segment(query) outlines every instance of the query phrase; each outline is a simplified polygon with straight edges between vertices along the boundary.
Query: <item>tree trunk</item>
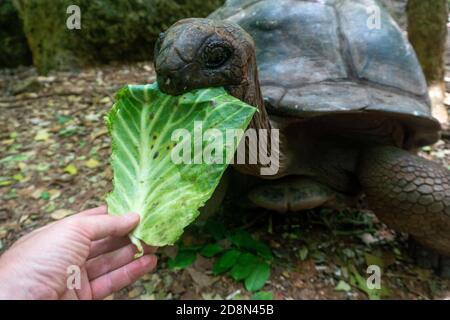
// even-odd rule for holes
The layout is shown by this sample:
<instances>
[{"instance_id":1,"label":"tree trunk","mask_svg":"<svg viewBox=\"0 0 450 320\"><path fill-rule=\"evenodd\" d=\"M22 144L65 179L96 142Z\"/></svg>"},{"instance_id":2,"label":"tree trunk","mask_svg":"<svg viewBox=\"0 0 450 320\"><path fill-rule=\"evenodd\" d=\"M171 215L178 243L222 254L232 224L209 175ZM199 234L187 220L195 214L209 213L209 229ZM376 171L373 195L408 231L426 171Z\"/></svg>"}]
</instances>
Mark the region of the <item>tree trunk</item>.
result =
<instances>
[{"instance_id":1,"label":"tree trunk","mask_svg":"<svg viewBox=\"0 0 450 320\"><path fill-rule=\"evenodd\" d=\"M427 80L432 106L433 115L446 127L448 120L448 115L443 102L445 95L445 84L444 80L445 70L444 60L446 45L447 30L448 10L448 5L447 0L408 0L407 6L408 30L408 37L416 52Z\"/></svg>"}]
</instances>

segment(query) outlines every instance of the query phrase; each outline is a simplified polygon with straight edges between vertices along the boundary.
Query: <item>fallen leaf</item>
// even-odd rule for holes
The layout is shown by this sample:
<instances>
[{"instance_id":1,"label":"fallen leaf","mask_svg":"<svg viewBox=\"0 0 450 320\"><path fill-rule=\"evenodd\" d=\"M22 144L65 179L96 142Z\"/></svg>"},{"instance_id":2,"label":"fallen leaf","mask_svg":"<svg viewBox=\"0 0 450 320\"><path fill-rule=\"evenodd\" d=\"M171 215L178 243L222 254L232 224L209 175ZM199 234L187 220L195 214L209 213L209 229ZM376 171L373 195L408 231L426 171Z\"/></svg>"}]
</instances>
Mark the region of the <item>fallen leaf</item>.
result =
<instances>
[{"instance_id":1,"label":"fallen leaf","mask_svg":"<svg viewBox=\"0 0 450 320\"><path fill-rule=\"evenodd\" d=\"M97 168L100 164L100 162L92 158L84 162L84 165L89 168L92 169L93 169Z\"/></svg>"},{"instance_id":2,"label":"fallen leaf","mask_svg":"<svg viewBox=\"0 0 450 320\"><path fill-rule=\"evenodd\" d=\"M298 254L298 255L301 261L304 261L308 256L308 252L309 252L307 247L305 246L303 246L299 249Z\"/></svg>"},{"instance_id":3,"label":"fallen leaf","mask_svg":"<svg viewBox=\"0 0 450 320\"><path fill-rule=\"evenodd\" d=\"M50 200L53 200L57 198L61 195L61 191L56 189L51 189L50 191L49 189Z\"/></svg>"},{"instance_id":4,"label":"fallen leaf","mask_svg":"<svg viewBox=\"0 0 450 320\"><path fill-rule=\"evenodd\" d=\"M70 174L71 175L76 175L78 171L75 165L74 164L71 164L67 165L64 169L64 171Z\"/></svg>"},{"instance_id":5,"label":"fallen leaf","mask_svg":"<svg viewBox=\"0 0 450 320\"><path fill-rule=\"evenodd\" d=\"M47 200L46 201L50 199L50 193L47 191L45 191L40 194L40 198L43 200Z\"/></svg>"},{"instance_id":6,"label":"fallen leaf","mask_svg":"<svg viewBox=\"0 0 450 320\"><path fill-rule=\"evenodd\" d=\"M25 179L25 176L23 174L19 173L14 175L13 174L13 179L15 179L15 180L20 182L21 181Z\"/></svg>"},{"instance_id":7,"label":"fallen leaf","mask_svg":"<svg viewBox=\"0 0 450 320\"><path fill-rule=\"evenodd\" d=\"M33 187L32 189L31 187L29 191L33 193L30 194L32 198L36 199L40 199L41 198L41 194L46 190L43 188L38 188L33 191Z\"/></svg>"},{"instance_id":8,"label":"fallen leaf","mask_svg":"<svg viewBox=\"0 0 450 320\"><path fill-rule=\"evenodd\" d=\"M49 139L50 135L47 129L41 129L37 131L37 133L34 138L35 141L47 141Z\"/></svg>"},{"instance_id":9,"label":"fallen leaf","mask_svg":"<svg viewBox=\"0 0 450 320\"><path fill-rule=\"evenodd\" d=\"M106 96L99 101L101 104L111 104L112 102L109 96Z\"/></svg>"},{"instance_id":10,"label":"fallen leaf","mask_svg":"<svg viewBox=\"0 0 450 320\"><path fill-rule=\"evenodd\" d=\"M33 194L35 190L35 186L31 185L29 187L22 189L21 188L18 192L18 194L24 197L33 197Z\"/></svg>"},{"instance_id":11,"label":"fallen leaf","mask_svg":"<svg viewBox=\"0 0 450 320\"><path fill-rule=\"evenodd\" d=\"M334 290L339 291L343 291L347 292L351 290L351 286L346 282L342 280L340 280L336 287L335 286Z\"/></svg>"},{"instance_id":12,"label":"fallen leaf","mask_svg":"<svg viewBox=\"0 0 450 320\"><path fill-rule=\"evenodd\" d=\"M107 128L103 128L93 132L90 137L91 141L93 141L97 138L103 135L104 135L108 134L108 130Z\"/></svg>"},{"instance_id":13,"label":"fallen leaf","mask_svg":"<svg viewBox=\"0 0 450 320\"><path fill-rule=\"evenodd\" d=\"M194 282L200 287L206 287L210 286L219 279L217 278L219 277L212 277L207 275L202 272L200 272L191 267L186 268L186 269L189 274Z\"/></svg>"},{"instance_id":14,"label":"fallen leaf","mask_svg":"<svg viewBox=\"0 0 450 320\"><path fill-rule=\"evenodd\" d=\"M50 215L52 219L57 220L59 220L75 213L73 210L65 209L59 209L55 211Z\"/></svg>"},{"instance_id":15,"label":"fallen leaf","mask_svg":"<svg viewBox=\"0 0 450 320\"><path fill-rule=\"evenodd\" d=\"M6 177L0 177L0 187L4 186L8 186L14 183L14 180L12 180Z\"/></svg>"},{"instance_id":16,"label":"fallen leaf","mask_svg":"<svg viewBox=\"0 0 450 320\"><path fill-rule=\"evenodd\" d=\"M8 230L4 227L0 227L0 239L2 239L6 237L8 233Z\"/></svg>"},{"instance_id":17,"label":"fallen leaf","mask_svg":"<svg viewBox=\"0 0 450 320\"><path fill-rule=\"evenodd\" d=\"M128 298L132 299L137 297L143 293L143 289L138 287L137 288L133 288L132 290L128 292Z\"/></svg>"}]
</instances>

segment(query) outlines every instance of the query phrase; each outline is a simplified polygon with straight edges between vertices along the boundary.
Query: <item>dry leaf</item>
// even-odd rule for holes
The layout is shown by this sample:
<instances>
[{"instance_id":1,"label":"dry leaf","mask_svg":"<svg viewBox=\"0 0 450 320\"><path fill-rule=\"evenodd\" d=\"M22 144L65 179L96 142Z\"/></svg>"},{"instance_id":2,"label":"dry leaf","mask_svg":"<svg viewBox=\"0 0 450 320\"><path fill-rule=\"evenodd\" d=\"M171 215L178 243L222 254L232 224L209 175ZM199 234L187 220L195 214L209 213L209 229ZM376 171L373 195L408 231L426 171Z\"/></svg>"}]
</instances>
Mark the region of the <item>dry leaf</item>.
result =
<instances>
[{"instance_id":1,"label":"dry leaf","mask_svg":"<svg viewBox=\"0 0 450 320\"><path fill-rule=\"evenodd\" d=\"M189 267L186 269L189 274L195 283L200 287L207 287L211 285L218 280L218 277L213 277L206 275L202 272L200 272L191 267Z\"/></svg>"},{"instance_id":2,"label":"dry leaf","mask_svg":"<svg viewBox=\"0 0 450 320\"><path fill-rule=\"evenodd\" d=\"M57 220L59 220L75 213L73 210L65 209L59 209L55 211L50 215L52 219Z\"/></svg>"},{"instance_id":3,"label":"dry leaf","mask_svg":"<svg viewBox=\"0 0 450 320\"><path fill-rule=\"evenodd\" d=\"M46 141L48 140L50 135L49 134L47 129L41 129L37 131L37 133L34 138L35 141Z\"/></svg>"}]
</instances>

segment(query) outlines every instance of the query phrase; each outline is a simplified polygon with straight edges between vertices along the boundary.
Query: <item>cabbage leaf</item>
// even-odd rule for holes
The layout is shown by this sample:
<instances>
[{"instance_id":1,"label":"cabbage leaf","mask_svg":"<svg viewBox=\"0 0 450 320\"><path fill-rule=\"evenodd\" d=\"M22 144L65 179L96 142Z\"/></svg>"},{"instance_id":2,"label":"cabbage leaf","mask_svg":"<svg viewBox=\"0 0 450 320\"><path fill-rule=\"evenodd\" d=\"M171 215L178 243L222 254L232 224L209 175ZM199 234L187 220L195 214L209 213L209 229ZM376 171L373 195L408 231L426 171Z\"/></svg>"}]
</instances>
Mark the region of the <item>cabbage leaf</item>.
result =
<instances>
[{"instance_id":1,"label":"cabbage leaf","mask_svg":"<svg viewBox=\"0 0 450 320\"><path fill-rule=\"evenodd\" d=\"M147 85L129 85L121 89L117 94L117 101L105 117L112 141L111 163L113 171L113 190L106 198L109 213L113 215L123 215L133 211L141 215L140 223L130 235L132 241L142 253L141 240L148 245L157 246L171 245L181 236L184 228L192 222L199 214L198 210L212 195L237 148L237 142L243 137L240 133L247 127L256 109L233 97L222 88L199 89L179 96L169 96L159 90L157 83ZM233 129L238 135L235 143L229 143L225 135Z\"/></svg>"}]
</instances>

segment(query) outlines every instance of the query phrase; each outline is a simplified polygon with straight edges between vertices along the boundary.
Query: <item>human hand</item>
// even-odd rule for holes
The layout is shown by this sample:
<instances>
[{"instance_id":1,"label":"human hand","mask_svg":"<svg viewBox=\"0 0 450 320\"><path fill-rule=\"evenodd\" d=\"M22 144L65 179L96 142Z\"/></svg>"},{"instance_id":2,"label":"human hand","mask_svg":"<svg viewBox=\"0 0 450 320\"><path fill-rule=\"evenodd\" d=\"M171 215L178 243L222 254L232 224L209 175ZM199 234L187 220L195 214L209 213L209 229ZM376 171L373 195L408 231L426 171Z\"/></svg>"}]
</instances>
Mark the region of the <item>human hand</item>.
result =
<instances>
[{"instance_id":1,"label":"human hand","mask_svg":"<svg viewBox=\"0 0 450 320\"><path fill-rule=\"evenodd\" d=\"M134 260L135 248L126 235L139 223L139 215L131 214L121 217L107 215L107 208L104 206L91 209L50 224L34 231L18 240L15 244L0 257L0 299L101 299L129 285L148 272L155 268L158 259L153 255L155 248L145 247L143 256ZM79 288L70 289L68 279L71 275L70 271L80 271Z\"/></svg>"}]
</instances>

